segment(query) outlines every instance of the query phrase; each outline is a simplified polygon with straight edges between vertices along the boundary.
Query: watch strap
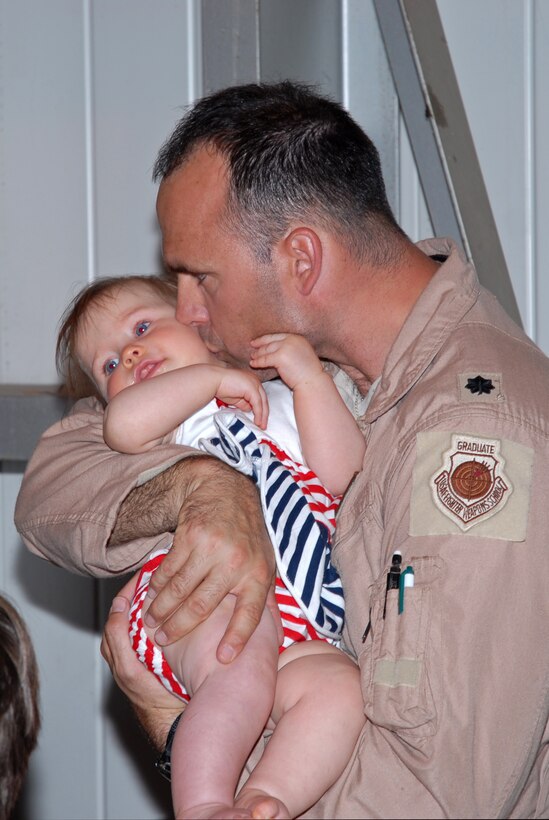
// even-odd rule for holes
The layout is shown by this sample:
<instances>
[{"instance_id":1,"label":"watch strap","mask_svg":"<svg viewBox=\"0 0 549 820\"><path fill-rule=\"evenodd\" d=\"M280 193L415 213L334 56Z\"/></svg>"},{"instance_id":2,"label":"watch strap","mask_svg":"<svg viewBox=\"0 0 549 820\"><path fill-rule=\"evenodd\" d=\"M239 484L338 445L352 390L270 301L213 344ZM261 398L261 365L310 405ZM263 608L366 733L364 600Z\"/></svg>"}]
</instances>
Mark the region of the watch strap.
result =
<instances>
[{"instance_id":1,"label":"watch strap","mask_svg":"<svg viewBox=\"0 0 549 820\"><path fill-rule=\"evenodd\" d=\"M171 782L171 751L176 730L183 713L182 711L176 718L172 724L169 730L164 750L155 762L155 766L162 776L170 782Z\"/></svg>"}]
</instances>

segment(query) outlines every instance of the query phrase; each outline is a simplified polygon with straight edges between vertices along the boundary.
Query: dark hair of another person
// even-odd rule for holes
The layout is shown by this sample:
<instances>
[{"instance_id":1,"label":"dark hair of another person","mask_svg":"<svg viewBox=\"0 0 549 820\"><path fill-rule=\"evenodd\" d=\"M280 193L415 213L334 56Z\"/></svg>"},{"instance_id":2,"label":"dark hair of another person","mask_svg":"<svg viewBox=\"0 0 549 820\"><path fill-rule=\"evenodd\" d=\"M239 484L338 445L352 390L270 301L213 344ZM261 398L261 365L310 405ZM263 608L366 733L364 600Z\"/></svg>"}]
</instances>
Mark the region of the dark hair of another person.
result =
<instances>
[{"instance_id":1,"label":"dark hair of another person","mask_svg":"<svg viewBox=\"0 0 549 820\"><path fill-rule=\"evenodd\" d=\"M37 664L32 644L23 620L14 608L4 597L0 595L0 818L4 820L11 816L27 771L29 758L36 745L40 722L38 698L39 686Z\"/></svg>"},{"instance_id":2,"label":"dark hair of another person","mask_svg":"<svg viewBox=\"0 0 549 820\"><path fill-rule=\"evenodd\" d=\"M374 265L386 265L398 254L404 234L396 222L387 199L378 152L373 143L341 105L317 93L308 85L285 81L274 84L251 84L226 88L200 100L185 114L159 152L153 171L153 181L162 181L185 162L196 148L209 144L226 158L230 173L227 213L227 228L240 233L262 262L269 262L272 248L293 221L314 218L323 227L335 233L351 255L359 261L367 259Z\"/></svg>"},{"instance_id":3,"label":"dark hair of another person","mask_svg":"<svg viewBox=\"0 0 549 820\"><path fill-rule=\"evenodd\" d=\"M60 320L56 346L56 357L57 369L64 382L69 398L77 399L95 395L104 405L104 400L92 380L82 368L76 355L76 346L79 332L89 313L90 308L111 299L115 299L121 288L130 287L135 284L145 284L154 294L159 296L175 308L177 300L177 287L174 281L164 276L131 275L118 277L104 277L96 280L82 289L69 304Z\"/></svg>"}]
</instances>

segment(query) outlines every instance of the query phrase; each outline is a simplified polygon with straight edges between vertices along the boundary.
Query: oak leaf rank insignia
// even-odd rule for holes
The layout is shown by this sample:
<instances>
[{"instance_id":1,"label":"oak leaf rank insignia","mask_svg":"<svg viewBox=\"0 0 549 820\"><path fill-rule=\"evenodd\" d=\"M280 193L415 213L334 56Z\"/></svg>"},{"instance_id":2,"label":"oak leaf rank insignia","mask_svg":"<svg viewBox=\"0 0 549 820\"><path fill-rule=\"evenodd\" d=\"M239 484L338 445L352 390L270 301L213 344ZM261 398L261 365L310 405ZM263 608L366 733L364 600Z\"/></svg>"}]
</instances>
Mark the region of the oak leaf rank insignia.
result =
<instances>
[{"instance_id":1,"label":"oak leaf rank insignia","mask_svg":"<svg viewBox=\"0 0 549 820\"><path fill-rule=\"evenodd\" d=\"M491 379L478 375L473 378L468 378L465 388L469 390L473 394L490 394L495 387Z\"/></svg>"}]
</instances>

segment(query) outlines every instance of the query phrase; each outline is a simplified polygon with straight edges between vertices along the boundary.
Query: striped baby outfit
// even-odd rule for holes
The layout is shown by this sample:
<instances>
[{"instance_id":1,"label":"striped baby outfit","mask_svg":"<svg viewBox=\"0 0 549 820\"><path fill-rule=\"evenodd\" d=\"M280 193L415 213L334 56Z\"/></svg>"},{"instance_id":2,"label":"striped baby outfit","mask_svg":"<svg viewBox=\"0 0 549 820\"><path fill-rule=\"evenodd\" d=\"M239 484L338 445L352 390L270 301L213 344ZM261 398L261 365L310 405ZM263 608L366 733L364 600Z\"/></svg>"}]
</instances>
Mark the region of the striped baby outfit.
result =
<instances>
[{"instance_id":1,"label":"striped baby outfit","mask_svg":"<svg viewBox=\"0 0 549 820\"><path fill-rule=\"evenodd\" d=\"M214 434L197 442L202 450L221 459L254 480L259 490L265 522L273 545L277 566L275 595L281 616L284 633L284 640L281 651L297 641L321 638L337 645L343 628L344 611L343 592L338 574L331 562L331 539L335 529L335 516L341 498L334 498L323 486L313 471L288 456L284 450L250 422L244 413L227 409L216 412L213 418ZM157 675L169 691L186 700L189 696L170 670L160 649L151 642L143 628L141 609L151 576L168 550L164 549L152 554L142 569L130 613L130 636L133 647L141 661Z\"/></svg>"}]
</instances>

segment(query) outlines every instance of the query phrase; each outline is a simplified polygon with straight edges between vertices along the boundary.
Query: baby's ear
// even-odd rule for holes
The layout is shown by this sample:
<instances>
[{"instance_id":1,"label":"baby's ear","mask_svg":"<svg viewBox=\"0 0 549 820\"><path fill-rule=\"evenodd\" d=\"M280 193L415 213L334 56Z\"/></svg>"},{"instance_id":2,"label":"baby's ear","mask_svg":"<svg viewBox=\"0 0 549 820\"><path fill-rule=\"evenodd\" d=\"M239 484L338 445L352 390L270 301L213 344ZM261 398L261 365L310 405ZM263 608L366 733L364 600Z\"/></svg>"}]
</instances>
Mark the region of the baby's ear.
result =
<instances>
[{"instance_id":1,"label":"baby's ear","mask_svg":"<svg viewBox=\"0 0 549 820\"><path fill-rule=\"evenodd\" d=\"M322 243L318 235L313 229L304 226L293 229L282 241L282 247L287 263L287 269L295 287L301 295L306 296L311 293L319 277L322 265Z\"/></svg>"}]
</instances>

